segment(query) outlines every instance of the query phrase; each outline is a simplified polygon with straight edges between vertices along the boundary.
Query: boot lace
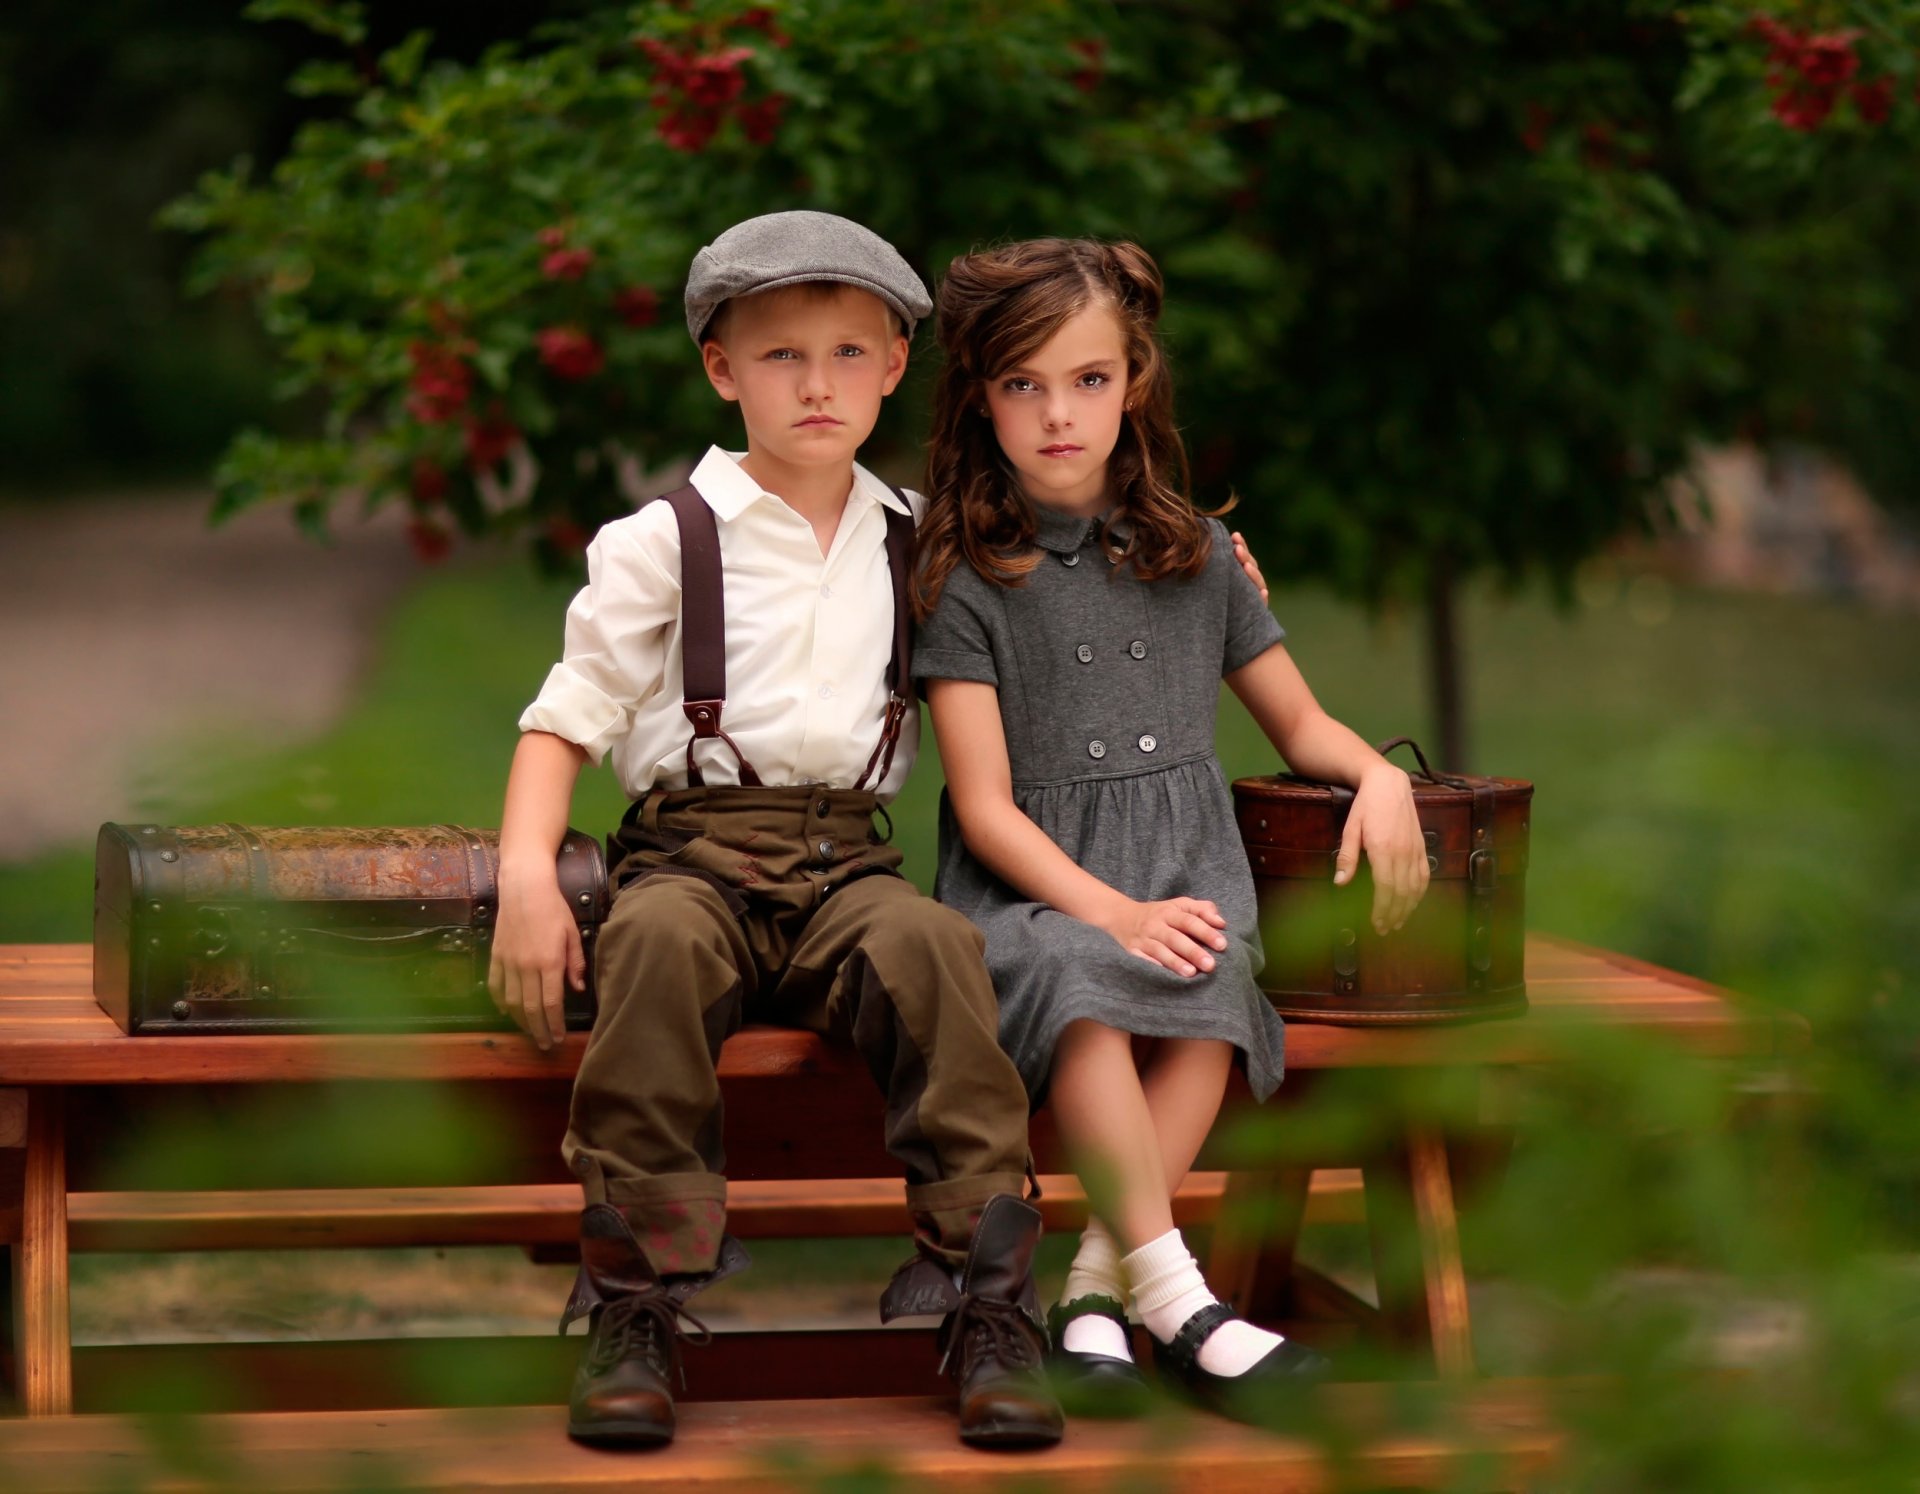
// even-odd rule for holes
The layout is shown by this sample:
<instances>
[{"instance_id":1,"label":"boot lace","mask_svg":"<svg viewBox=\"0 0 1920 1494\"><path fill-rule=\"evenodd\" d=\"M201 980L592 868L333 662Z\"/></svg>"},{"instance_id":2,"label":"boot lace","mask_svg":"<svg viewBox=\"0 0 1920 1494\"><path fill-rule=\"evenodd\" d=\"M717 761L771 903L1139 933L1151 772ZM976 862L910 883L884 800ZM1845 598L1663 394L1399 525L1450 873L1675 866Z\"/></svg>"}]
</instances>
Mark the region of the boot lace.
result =
<instances>
[{"instance_id":1,"label":"boot lace","mask_svg":"<svg viewBox=\"0 0 1920 1494\"><path fill-rule=\"evenodd\" d=\"M663 1379L677 1377L682 1390L686 1387L685 1371L677 1351L678 1338L699 1346L711 1342L713 1332L681 1302L661 1290L635 1292L615 1297L601 1308L588 1350L589 1372L599 1374L632 1356L638 1355Z\"/></svg>"},{"instance_id":2,"label":"boot lace","mask_svg":"<svg viewBox=\"0 0 1920 1494\"><path fill-rule=\"evenodd\" d=\"M956 1352L960 1351L963 1369L990 1357L1012 1370L1037 1369L1040 1361L1035 1329L1017 1302L981 1297L970 1293L963 1295L948 1322L940 1371L945 1373Z\"/></svg>"}]
</instances>

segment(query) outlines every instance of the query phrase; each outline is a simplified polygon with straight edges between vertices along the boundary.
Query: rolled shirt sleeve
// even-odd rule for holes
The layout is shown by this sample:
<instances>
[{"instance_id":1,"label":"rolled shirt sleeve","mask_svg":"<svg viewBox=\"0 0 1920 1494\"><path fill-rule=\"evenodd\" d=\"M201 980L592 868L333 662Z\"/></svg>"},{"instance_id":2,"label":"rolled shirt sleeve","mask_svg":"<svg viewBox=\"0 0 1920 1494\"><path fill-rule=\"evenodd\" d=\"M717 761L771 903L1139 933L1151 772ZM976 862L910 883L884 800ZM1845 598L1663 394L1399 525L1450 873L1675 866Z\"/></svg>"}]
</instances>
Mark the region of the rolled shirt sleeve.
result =
<instances>
[{"instance_id":1,"label":"rolled shirt sleeve","mask_svg":"<svg viewBox=\"0 0 1920 1494\"><path fill-rule=\"evenodd\" d=\"M635 705L663 688L667 635L679 612L679 541L670 506L651 503L635 515L602 528L587 550L588 579L567 610L563 659L554 665L536 698L518 720L521 731L547 731L579 745L597 765L630 731Z\"/></svg>"}]
</instances>

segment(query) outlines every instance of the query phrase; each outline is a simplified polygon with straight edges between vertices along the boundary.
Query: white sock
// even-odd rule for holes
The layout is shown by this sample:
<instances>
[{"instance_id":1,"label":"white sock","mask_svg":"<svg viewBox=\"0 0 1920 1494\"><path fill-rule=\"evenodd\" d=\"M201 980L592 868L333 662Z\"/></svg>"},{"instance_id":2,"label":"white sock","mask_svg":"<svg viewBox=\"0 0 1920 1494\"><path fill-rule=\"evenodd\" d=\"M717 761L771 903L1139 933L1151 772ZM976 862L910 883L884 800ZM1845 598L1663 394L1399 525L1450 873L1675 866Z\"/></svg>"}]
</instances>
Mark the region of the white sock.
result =
<instances>
[{"instance_id":1,"label":"white sock","mask_svg":"<svg viewBox=\"0 0 1920 1494\"><path fill-rule=\"evenodd\" d=\"M1133 1285L1133 1302L1147 1328L1159 1343L1170 1343L1193 1314L1218 1301L1205 1282L1177 1228L1123 1258L1120 1269ZM1241 1375L1280 1344L1283 1338L1237 1318L1221 1324L1202 1344L1198 1357L1200 1367L1215 1375L1227 1377Z\"/></svg>"},{"instance_id":2,"label":"white sock","mask_svg":"<svg viewBox=\"0 0 1920 1494\"><path fill-rule=\"evenodd\" d=\"M1098 1219L1089 1219L1061 1293L1060 1302L1066 1305L1086 1295L1107 1296L1124 1307L1127 1297L1117 1245ZM1094 1354L1132 1361L1131 1345L1126 1331L1110 1319L1090 1314L1074 1318L1062 1332L1061 1346L1073 1352Z\"/></svg>"}]
</instances>

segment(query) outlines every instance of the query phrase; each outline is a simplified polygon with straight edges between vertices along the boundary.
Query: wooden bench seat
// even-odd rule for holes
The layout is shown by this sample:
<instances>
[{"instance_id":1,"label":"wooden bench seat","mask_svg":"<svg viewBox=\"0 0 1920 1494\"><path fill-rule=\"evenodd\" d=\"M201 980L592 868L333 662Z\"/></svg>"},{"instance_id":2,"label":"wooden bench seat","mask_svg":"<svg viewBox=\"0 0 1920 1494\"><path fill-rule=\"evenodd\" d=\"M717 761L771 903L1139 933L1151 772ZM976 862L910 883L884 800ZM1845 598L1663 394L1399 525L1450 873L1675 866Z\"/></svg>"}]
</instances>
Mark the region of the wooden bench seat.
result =
<instances>
[{"instance_id":1,"label":"wooden bench seat","mask_svg":"<svg viewBox=\"0 0 1920 1494\"><path fill-rule=\"evenodd\" d=\"M547 1054L512 1033L126 1037L92 1001L90 950L84 946L0 946L0 1242L12 1243L11 1382L29 1416L59 1416L75 1404L66 1294L71 1249L229 1248L294 1244L511 1243L555 1247L570 1237L578 1195L557 1158L568 1089L586 1040L578 1033ZM1645 1034L1696 1054L1767 1055L1804 1044L1805 1025L1687 977L1574 943L1533 936L1526 956L1533 1010L1521 1019L1450 1028L1347 1028L1291 1023L1280 1106L1295 1102L1328 1070L1373 1071L1387 1140L1364 1156L1329 1156L1282 1171L1198 1175L1180 1200L1183 1220L1233 1220L1242 1201L1263 1205L1269 1226L1258 1239L1216 1227L1206 1267L1217 1289L1256 1319L1308 1301L1429 1348L1441 1375L1467 1377L1474 1365L1453 1198L1458 1138L1437 1135L1399 1101L1401 1075L1563 1062L1600 1030ZM882 1103L857 1057L802 1032L752 1028L729 1040L720 1061L738 1230L761 1235L904 1233L897 1169L881 1148ZM254 1172L129 1194L115 1168L130 1139L185 1116L218 1141L199 1162L242 1161L249 1152L245 1102L327 1086L369 1096L414 1087L494 1105L501 1134L519 1139L486 1187L441 1176L267 1177ZM1296 1266L1292 1242L1313 1215L1368 1220L1378 1270L1377 1310ZM865 1395L907 1389L883 1354L861 1379L862 1356L908 1340L878 1333L844 1335L847 1359L812 1390L844 1384ZM287 1364L339 1362L344 1378L367 1378L367 1345L238 1345L257 1360L284 1352ZM100 1371L141 1362L184 1373L193 1345L87 1349ZM1072 1228L1085 1213L1078 1190L1060 1181L1042 1202L1052 1227ZM1041 1167L1059 1168L1058 1150L1043 1112L1033 1134ZM706 1394L723 1401L751 1393L716 1368ZM550 1338L554 1355L578 1351ZM1414 1224L1399 1240L1394 1220Z\"/></svg>"},{"instance_id":2,"label":"wooden bench seat","mask_svg":"<svg viewBox=\"0 0 1920 1494\"><path fill-rule=\"evenodd\" d=\"M247 1249L485 1245L572 1246L579 1236L580 1192L573 1183L401 1189L310 1189L184 1192L123 1191L73 1193L68 1198L69 1250L77 1252L166 1252ZM743 1239L873 1237L899 1234L904 1213L903 1183L892 1178L828 1180L747 1180L731 1186L727 1227ZM1306 1222L1357 1224L1365 1220L1363 1182L1358 1168L1316 1171L1308 1196ZM1071 1174L1044 1174L1039 1208L1048 1231L1078 1231L1088 1218L1085 1193ZM1174 1200L1175 1220L1182 1228L1213 1223L1228 1188L1227 1172L1192 1174Z\"/></svg>"},{"instance_id":3,"label":"wooden bench seat","mask_svg":"<svg viewBox=\"0 0 1920 1494\"><path fill-rule=\"evenodd\" d=\"M1130 1424L1074 1421L1059 1448L1023 1453L969 1451L954 1436L951 1408L934 1398L695 1403L682 1408L680 1438L669 1448L643 1452L602 1452L573 1445L564 1437L564 1407L543 1405L474 1410L396 1410L208 1416L172 1424L107 1415L0 1422L0 1474L8 1486L41 1494L87 1494L101 1489L311 1491L376 1487L393 1490L581 1490L656 1486L707 1493L793 1489L806 1477L851 1476L885 1465L903 1487L998 1490L1023 1477L1053 1491L1194 1486L1216 1494L1316 1494L1336 1486L1376 1489L1455 1487L1470 1475L1475 1489L1527 1489L1554 1466L1564 1447L1537 1385L1490 1382L1472 1387L1449 1408L1445 1433L1397 1432L1383 1387L1335 1384L1316 1392L1315 1420L1359 1432L1335 1460L1323 1446L1187 1412Z\"/></svg>"}]
</instances>

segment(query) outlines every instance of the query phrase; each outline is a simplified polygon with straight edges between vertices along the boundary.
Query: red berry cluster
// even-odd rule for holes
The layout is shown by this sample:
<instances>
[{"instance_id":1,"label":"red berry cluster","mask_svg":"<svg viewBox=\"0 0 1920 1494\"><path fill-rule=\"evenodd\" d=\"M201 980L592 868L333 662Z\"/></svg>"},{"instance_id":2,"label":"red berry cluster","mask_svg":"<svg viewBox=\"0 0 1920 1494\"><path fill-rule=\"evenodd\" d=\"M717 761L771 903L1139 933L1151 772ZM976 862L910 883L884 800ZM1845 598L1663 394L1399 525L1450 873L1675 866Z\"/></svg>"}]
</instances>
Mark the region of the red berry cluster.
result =
<instances>
[{"instance_id":1,"label":"red berry cluster","mask_svg":"<svg viewBox=\"0 0 1920 1494\"><path fill-rule=\"evenodd\" d=\"M407 348L411 368L404 408L413 419L426 426L460 425L466 463L475 472L488 472L507 459L525 437L497 400L481 411L475 408L474 344L457 309L436 301L426 308L431 335L410 341ZM454 541L451 530L428 512L447 502L453 477L439 455L417 454L406 474L406 486L414 512L408 528L409 542L423 562L444 559ZM546 326L535 334L535 351L542 366L557 379L579 383L600 374L608 361L605 346L577 319ZM571 224L557 223L540 229L534 237L540 251L540 273L548 281L574 283L585 281L599 260L592 250L571 242ZM612 314L628 327L643 329L658 322L662 302L654 288L636 283L616 290L610 298ZM587 536L569 521L555 520L547 536L556 549L578 550Z\"/></svg>"},{"instance_id":2,"label":"red berry cluster","mask_svg":"<svg viewBox=\"0 0 1920 1494\"><path fill-rule=\"evenodd\" d=\"M520 431L494 407L482 418L468 408L473 390L473 374L465 359L471 346L457 342L435 343L415 339L407 349L414 368L405 405L410 416L426 425L442 425L461 420L470 461L477 470L492 467L520 440ZM438 473L438 481L416 462L411 486L415 498L425 504L439 501L445 494L444 473Z\"/></svg>"},{"instance_id":3,"label":"red berry cluster","mask_svg":"<svg viewBox=\"0 0 1920 1494\"><path fill-rule=\"evenodd\" d=\"M595 257L591 250L583 248L563 248L552 249L542 260L541 271L545 278L553 280L577 281L583 278L593 263Z\"/></svg>"},{"instance_id":4,"label":"red berry cluster","mask_svg":"<svg viewBox=\"0 0 1920 1494\"><path fill-rule=\"evenodd\" d=\"M445 424L457 418L465 409L472 390L472 374L457 348L416 339L409 344L408 352L413 368L406 408L422 424Z\"/></svg>"},{"instance_id":5,"label":"red berry cluster","mask_svg":"<svg viewBox=\"0 0 1920 1494\"><path fill-rule=\"evenodd\" d=\"M423 508L433 506L444 501L450 485L446 471L428 456L423 455L416 458L412 468L409 487L414 503Z\"/></svg>"},{"instance_id":6,"label":"red berry cluster","mask_svg":"<svg viewBox=\"0 0 1920 1494\"><path fill-rule=\"evenodd\" d=\"M567 229L560 225L551 225L538 231L536 241L545 252L541 262L541 274L549 280L577 281L582 279L595 262L595 255L590 249L571 245Z\"/></svg>"},{"instance_id":7,"label":"red berry cluster","mask_svg":"<svg viewBox=\"0 0 1920 1494\"><path fill-rule=\"evenodd\" d=\"M452 549L452 536L444 526L424 517L416 515L408 522L407 531L409 542L417 558L425 564L435 564L445 559Z\"/></svg>"},{"instance_id":8,"label":"red berry cluster","mask_svg":"<svg viewBox=\"0 0 1920 1494\"><path fill-rule=\"evenodd\" d=\"M637 285L618 290L613 299L613 308L619 319L627 326L638 329L652 325L658 320L660 301L658 294L650 287Z\"/></svg>"},{"instance_id":9,"label":"red berry cluster","mask_svg":"<svg viewBox=\"0 0 1920 1494\"><path fill-rule=\"evenodd\" d=\"M469 420L465 428L465 441L469 462L475 470L490 470L505 458L521 438L521 433L496 404L483 418Z\"/></svg>"},{"instance_id":10,"label":"red berry cluster","mask_svg":"<svg viewBox=\"0 0 1920 1494\"><path fill-rule=\"evenodd\" d=\"M717 45L714 38L694 41L683 50L657 38L640 37L633 44L653 64L653 104L660 112L656 131L671 148L693 154L705 149L728 117L737 118L749 143L767 145L774 139L786 105L785 96L772 92L754 101L742 102L748 83L741 65L756 55L753 47ZM762 32L774 46L785 47L790 40L778 26L770 10L760 6L743 13L733 25Z\"/></svg>"},{"instance_id":11,"label":"red berry cluster","mask_svg":"<svg viewBox=\"0 0 1920 1494\"><path fill-rule=\"evenodd\" d=\"M536 334L535 340L540 362L559 378L571 381L585 380L599 373L605 364L605 351L589 333L577 325L558 325L545 328Z\"/></svg>"},{"instance_id":12,"label":"red berry cluster","mask_svg":"<svg viewBox=\"0 0 1920 1494\"><path fill-rule=\"evenodd\" d=\"M1808 134L1825 124L1843 95L1849 97L1860 120L1870 125L1882 125L1891 114L1894 84L1891 75L1859 82L1860 57L1853 46L1862 33L1852 30L1815 34L1797 30L1773 17L1760 15L1750 23L1751 32L1768 45L1767 81L1774 91L1769 108L1785 127Z\"/></svg>"},{"instance_id":13,"label":"red berry cluster","mask_svg":"<svg viewBox=\"0 0 1920 1494\"><path fill-rule=\"evenodd\" d=\"M1069 79L1073 87L1084 93L1094 93L1105 76L1106 43L1103 38L1093 37L1071 41L1070 48L1080 60L1080 65Z\"/></svg>"},{"instance_id":14,"label":"red berry cluster","mask_svg":"<svg viewBox=\"0 0 1920 1494\"><path fill-rule=\"evenodd\" d=\"M587 379L601 371L605 362L605 349L579 325L551 325L536 335L536 344L542 364L560 378L577 381ZM597 261L592 250L570 244L568 229L561 225L551 225L540 230L535 238L544 252L540 271L547 280L573 282L582 281ZM637 330L650 326L658 320L660 302L658 294L646 285L630 285L617 290L611 298L612 310L622 323Z\"/></svg>"}]
</instances>

